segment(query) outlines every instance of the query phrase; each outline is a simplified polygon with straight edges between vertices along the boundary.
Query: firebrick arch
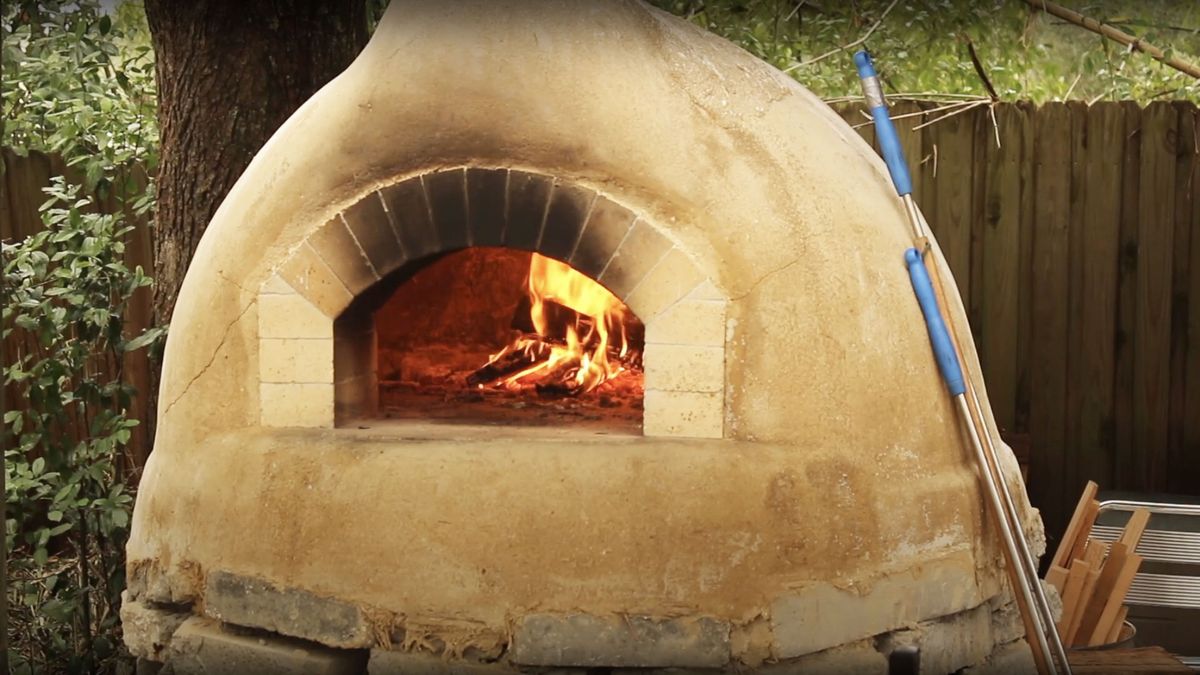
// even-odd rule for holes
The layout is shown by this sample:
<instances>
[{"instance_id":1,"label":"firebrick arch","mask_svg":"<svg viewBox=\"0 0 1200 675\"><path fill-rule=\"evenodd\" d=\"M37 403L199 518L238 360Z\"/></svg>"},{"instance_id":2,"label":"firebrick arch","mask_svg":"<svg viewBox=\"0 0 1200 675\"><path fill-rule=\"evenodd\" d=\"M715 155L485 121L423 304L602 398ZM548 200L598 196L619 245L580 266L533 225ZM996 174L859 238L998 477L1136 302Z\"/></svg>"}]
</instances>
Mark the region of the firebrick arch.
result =
<instances>
[{"instance_id":1,"label":"firebrick arch","mask_svg":"<svg viewBox=\"0 0 1200 675\"><path fill-rule=\"evenodd\" d=\"M420 174L369 192L305 237L260 290L260 409L263 426L326 426L374 411L376 385L373 324L347 316L346 308L406 263L471 246L492 246L528 250L560 260L607 287L646 325L644 434L655 436L722 437L724 413L724 326L726 301L684 251L647 220L603 193L575 182L536 172L505 168L458 167Z\"/></svg>"}]
</instances>

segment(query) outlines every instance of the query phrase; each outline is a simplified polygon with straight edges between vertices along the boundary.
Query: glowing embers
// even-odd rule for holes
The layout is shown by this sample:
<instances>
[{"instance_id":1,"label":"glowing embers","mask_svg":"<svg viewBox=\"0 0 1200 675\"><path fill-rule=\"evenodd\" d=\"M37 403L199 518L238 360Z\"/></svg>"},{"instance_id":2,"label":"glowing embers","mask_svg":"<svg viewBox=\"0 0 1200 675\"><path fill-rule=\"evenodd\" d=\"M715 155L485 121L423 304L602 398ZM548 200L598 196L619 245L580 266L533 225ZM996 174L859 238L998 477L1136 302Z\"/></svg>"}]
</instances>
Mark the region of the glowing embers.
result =
<instances>
[{"instance_id":1,"label":"glowing embers","mask_svg":"<svg viewBox=\"0 0 1200 675\"><path fill-rule=\"evenodd\" d=\"M375 314L381 413L386 417L480 423L561 424L589 427L601 431L640 431L642 413L643 379L640 362L644 329L635 316L607 289L561 262L528 252L509 249L476 247L457 251L402 273L405 278Z\"/></svg>"},{"instance_id":2,"label":"glowing embers","mask_svg":"<svg viewBox=\"0 0 1200 675\"><path fill-rule=\"evenodd\" d=\"M590 392L605 382L638 369L640 350L630 348L629 328L636 320L621 301L601 285L562 262L534 253L531 258L527 282L529 317L534 332L519 334L468 379L468 383L481 387L489 384L515 391L532 388L542 394L557 395L572 395Z\"/></svg>"}]
</instances>

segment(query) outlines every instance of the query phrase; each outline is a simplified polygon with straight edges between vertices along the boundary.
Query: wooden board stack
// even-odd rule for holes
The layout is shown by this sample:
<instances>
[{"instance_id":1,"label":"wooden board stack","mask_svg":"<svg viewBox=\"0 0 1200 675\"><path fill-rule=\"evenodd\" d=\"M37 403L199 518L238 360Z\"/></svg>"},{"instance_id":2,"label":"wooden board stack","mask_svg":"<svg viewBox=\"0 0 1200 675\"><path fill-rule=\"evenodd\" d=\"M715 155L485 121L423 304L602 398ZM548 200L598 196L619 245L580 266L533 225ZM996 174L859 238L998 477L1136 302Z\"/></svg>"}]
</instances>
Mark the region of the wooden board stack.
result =
<instances>
[{"instance_id":1,"label":"wooden board stack","mask_svg":"<svg viewBox=\"0 0 1200 675\"><path fill-rule=\"evenodd\" d=\"M1126 616L1125 597L1143 558L1134 552L1149 520L1150 512L1142 508L1134 512L1117 541L1109 543L1090 538L1091 530L1099 509L1099 503L1095 498L1098 487L1096 483L1089 481L1073 515L1045 578L1046 582L1056 587L1062 597L1063 612L1057 627L1064 646L1071 647L1097 646L1117 641Z\"/></svg>"}]
</instances>

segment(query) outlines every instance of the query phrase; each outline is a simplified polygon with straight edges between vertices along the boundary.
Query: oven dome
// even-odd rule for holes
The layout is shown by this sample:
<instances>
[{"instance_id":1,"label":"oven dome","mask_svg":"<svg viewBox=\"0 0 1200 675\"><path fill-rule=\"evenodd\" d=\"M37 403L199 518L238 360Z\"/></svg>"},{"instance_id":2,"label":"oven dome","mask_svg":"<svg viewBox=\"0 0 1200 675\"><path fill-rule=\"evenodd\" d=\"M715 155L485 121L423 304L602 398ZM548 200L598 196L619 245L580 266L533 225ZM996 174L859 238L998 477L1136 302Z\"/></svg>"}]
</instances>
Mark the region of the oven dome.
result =
<instances>
[{"instance_id":1,"label":"oven dome","mask_svg":"<svg viewBox=\"0 0 1200 675\"><path fill-rule=\"evenodd\" d=\"M754 667L768 660L848 658L877 665L886 646L945 630L936 662L955 670L1012 647L1019 634L1001 579L1000 556L950 401L943 390L901 256L909 243L905 218L880 159L822 102L786 76L725 41L641 3L538 0L394 0L361 57L292 116L258 154L209 224L181 289L165 351L155 449L144 471L129 546L130 607L195 615L339 648L372 651L372 663L430 654L516 666ZM370 371L370 330L338 332L338 318L382 280L381 267L484 243L522 248L561 259L564 234L596 258L574 267L603 281L646 323L644 435L598 434L561 429L429 424L337 426L337 387ZM962 305L951 285L948 301L960 334L969 334ZM1040 539L1041 522L1018 494L1032 539ZM1011 484L1020 484L1011 452L1004 453Z\"/></svg>"}]
</instances>

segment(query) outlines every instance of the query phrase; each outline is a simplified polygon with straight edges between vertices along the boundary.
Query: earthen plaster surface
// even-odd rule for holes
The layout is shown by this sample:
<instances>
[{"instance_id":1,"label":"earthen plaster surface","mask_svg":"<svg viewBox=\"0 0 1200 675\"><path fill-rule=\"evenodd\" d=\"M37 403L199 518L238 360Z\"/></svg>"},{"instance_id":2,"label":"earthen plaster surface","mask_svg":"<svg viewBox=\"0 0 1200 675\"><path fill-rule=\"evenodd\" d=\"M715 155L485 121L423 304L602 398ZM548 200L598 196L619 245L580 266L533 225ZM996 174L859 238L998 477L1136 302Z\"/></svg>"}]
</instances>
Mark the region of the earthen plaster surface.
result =
<instances>
[{"instance_id":1,"label":"earthen plaster surface","mask_svg":"<svg viewBox=\"0 0 1200 675\"><path fill-rule=\"evenodd\" d=\"M436 3L396 0L359 59L299 110L258 154L209 225L183 285L166 347L156 445L143 476L128 553L146 595L200 601L205 571L223 569L433 622L474 621L503 634L515 616L534 611L642 612L669 616L707 615L746 625L815 584L867 595L882 575L909 574L918 594L924 577L961 579L960 594L936 609L944 614L976 606L998 591L999 555L953 411L940 382L902 260L910 235L882 163L851 129L801 86L728 43L636 2L464 1ZM447 166L503 166L561 176L621 201L685 254L727 302L724 440L698 441L576 437L462 429L260 430L258 291L294 249L334 215L376 188ZM959 334L971 334L948 271L936 251ZM915 601L895 621L911 624L926 618ZM1006 469L1018 484L1012 454L1003 452Z\"/></svg>"}]
</instances>

